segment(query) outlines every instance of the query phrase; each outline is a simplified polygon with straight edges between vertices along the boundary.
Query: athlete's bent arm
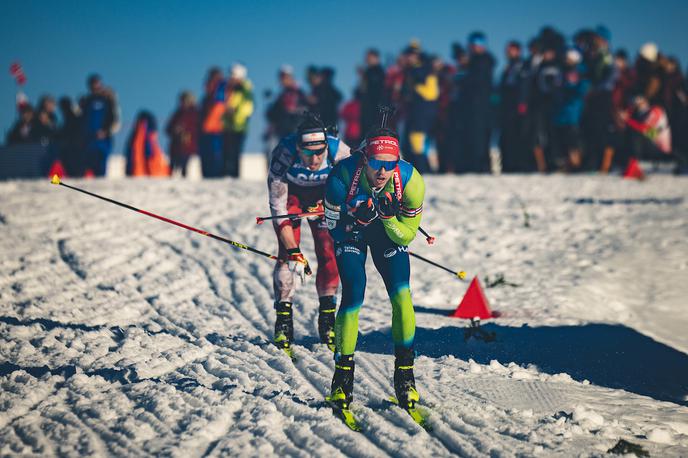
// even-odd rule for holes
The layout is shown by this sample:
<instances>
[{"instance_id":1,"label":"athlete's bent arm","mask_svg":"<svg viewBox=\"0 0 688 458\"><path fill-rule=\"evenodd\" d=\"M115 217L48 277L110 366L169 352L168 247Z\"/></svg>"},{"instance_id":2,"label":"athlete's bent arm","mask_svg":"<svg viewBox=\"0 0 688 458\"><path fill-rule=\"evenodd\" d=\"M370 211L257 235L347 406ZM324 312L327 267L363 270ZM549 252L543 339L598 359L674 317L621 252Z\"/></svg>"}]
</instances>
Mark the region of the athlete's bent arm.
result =
<instances>
[{"instance_id":1,"label":"athlete's bent arm","mask_svg":"<svg viewBox=\"0 0 688 458\"><path fill-rule=\"evenodd\" d=\"M268 174L269 205L272 216L287 214L288 185L286 173L294 162L294 157L286 146L281 143L271 153L270 168ZM287 249L297 248L298 244L296 243L292 227L289 219L284 219L280 220L273 220L273 224L280 240Z\"/></svg>"},{"instance_id":2,"label":"athlete's bent arm","mask_svg":"<svg viewBox=\"0 0 688 458\"><path fill-rule=\"evenodd\" d=\"M424 180L418 171L414 168L411 176L407 184L405 185L401 204L399 214L390 218L382 219L382 223L385 229L387 236L398 245L407 246L415 237L421 222L425 189Z\"/></svg>"}]
</instances>

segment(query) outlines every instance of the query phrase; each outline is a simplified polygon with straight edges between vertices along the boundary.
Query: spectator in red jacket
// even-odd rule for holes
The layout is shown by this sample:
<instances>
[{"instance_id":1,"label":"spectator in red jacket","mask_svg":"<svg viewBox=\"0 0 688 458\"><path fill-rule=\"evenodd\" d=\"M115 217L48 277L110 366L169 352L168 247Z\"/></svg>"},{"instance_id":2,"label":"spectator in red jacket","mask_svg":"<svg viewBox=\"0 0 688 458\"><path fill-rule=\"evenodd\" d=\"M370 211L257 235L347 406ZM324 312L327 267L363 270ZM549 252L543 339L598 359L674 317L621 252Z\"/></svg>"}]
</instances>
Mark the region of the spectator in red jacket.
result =
<instances>
[{"instance_id":1,"label":"spectator in red jacket","mask_svg":"<svg viewBox=\"0 0 688 458\"><path fill-rule=\"evenodd\" d=\"M362 135L361 124L361 111L360 90L357 88L354 92L354 97L344 104L340 112L340 117L345 124L344 131L344 137L345 143L355 149L360 144Z\"/></svg>"},{"instance_id":2,"label":"spectator in red jacket","mask_svg":"<svg viewBox=\"0 0 688 458\"><path fill-rule=\"evenodd\" d=\"M182 176L186 176L186 168L189 158L197 153L198 143L198 111L195 98L192 93L188 91L183 91L179 97L179 105L177 109L169 120L165 130L170 139L170 153L171 165L173 172L180 169Z\"/></svg>"}]
</instances>

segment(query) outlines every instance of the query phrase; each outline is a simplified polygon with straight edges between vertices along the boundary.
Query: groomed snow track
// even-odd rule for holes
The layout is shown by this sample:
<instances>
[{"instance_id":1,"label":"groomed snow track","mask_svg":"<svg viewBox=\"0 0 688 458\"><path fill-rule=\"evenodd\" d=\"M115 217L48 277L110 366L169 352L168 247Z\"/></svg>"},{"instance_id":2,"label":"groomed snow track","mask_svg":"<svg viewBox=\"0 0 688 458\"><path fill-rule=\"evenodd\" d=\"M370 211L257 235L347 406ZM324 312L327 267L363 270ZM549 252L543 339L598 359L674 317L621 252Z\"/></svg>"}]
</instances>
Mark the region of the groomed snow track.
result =
<instances>
[{"instance_id":1,"label":"groomed snow track","mask_svg":"<svg viewBox=\"0 0 688 458\"><path fill-rule=\"evenodd\" d=\"M353 433L334 417L322 400L328 392L333 369L332 354L316 341L317 299L312 283L300 289L295 306L296 363L270 345L274 317L270 260L40 180L0 183L0 455L233 456L600 456L622 439L640 445L653 456L688 456L688 366L685 297L688 180L658 176L642 184L611 177L429 177L424 226L438 238L437 246L428 248L420 237L411 248L437 261L480 276L500 274L519 287L498 287L486 290L490 303L505 316L487 327L499 336L494 345L462 340L464 323L447 317L468 286L437 269L412 260L412 288L417 310L417 383L435 430L429 434L391 403L393 362L389 325L391 314L381 282L369 262L368 290L361 317L354 409L363 426L362 433ZM255 217L268 213L264 184L224 180L198 182L145 180L97 181L65 180L72 184L272 253L277 248L271 227L255 226ZM307 229L302 248L314 260ZM521 201L526 204L531 227L525 228ZM651 377L642 373L654 363L659 368ZM633 275L630 287L618 284Z\"/></svg>"}]
</instances>

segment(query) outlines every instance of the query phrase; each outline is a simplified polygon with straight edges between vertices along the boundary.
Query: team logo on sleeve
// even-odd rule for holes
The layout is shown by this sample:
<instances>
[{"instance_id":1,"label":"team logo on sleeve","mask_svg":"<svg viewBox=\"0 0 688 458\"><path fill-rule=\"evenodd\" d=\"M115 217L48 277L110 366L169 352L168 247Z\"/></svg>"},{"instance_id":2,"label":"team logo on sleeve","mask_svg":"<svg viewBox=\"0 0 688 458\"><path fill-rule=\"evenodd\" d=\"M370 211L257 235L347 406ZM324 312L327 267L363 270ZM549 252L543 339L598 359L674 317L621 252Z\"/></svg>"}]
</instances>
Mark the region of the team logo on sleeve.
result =
<instances>
[{"instance_id":1,"label":"team logo on sleeve","mask_svg":"<svg viewBox=\"0 0 688 458\"><path fill-rule=\"evenodd\" d=\"M335 220L339 220L340 218L340 212L338 211L331 210L330 208L326 207L325 208L325 217L328 219Z\"/></svg>"}]
</instances>

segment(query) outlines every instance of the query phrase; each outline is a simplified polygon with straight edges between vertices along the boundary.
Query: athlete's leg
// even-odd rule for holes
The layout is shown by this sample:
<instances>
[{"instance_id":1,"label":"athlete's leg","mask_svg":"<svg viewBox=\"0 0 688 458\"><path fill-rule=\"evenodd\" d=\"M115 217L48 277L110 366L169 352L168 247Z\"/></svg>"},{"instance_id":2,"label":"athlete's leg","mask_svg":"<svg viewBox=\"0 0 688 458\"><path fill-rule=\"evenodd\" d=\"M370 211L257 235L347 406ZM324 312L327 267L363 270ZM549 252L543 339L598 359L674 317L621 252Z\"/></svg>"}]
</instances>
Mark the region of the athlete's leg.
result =
<instances>
[{"instance_id":1,"label":"athlete's leg","mask_svg":"<svg viewBox=\"0 0 688 458\"><path fill-rule=\"evenodd\" d=\"M325 343L331 350L335 351L334 332L336 305L336 296L339 283L339 278L332 239L326 226L324 219L320 218L309 222L314 241L316 255L318 264L316 278L316 287L319 298L318 331L321 343Z\"/></svg>"},{"instance_id":2,"label":"athlete's leg","mask_svg":"<svg viewBox=\"0 0 688 458\"><path fill-rule=\"evenodd\" d=\"M392 307L392 335L395 348L413 348L415 333L415 315L409 285L410 268L407 247L399 246L395 244L384 234L374 242L370 243L372 257L376 268L383 278Z\"/></svg>"},{"instance_id":3,"label":"athlete's leg","mask_svg":"<svg viewBox=\"0 0 688 458\"><path fill-rule=\"evenodd\" d=\"M365 264L367 256L367 248L365 243L349 241L335 245L335 255L342 285L342 298L337 314L335 328L336 352L343 355L352 355L355 350L358 332L358 314L363 303L366 284Z\"/></svg>"},{"instance_id":4,"label":"athlete's leg","mask_svg":"<svg viewBox=\"0 0 688 458\"><path fill-rule=\"evenodd\" d=\"M273 285L275 296L275 300L274 307L276 312L276 316L274 336L274 342L278 347L283 349L291 356L290 346L293 341L293 310L292 305L294 289L294 284L293 273L289 271L287 263L281 261L287 259L288 254L286 248L278 237L278 257L280 261L276 261L273 273ZM300 220L295 220L286 222L286 224L291 224L296 242L300 243ZM292 211L298 208L298 199L289 196L288 201L288 208ZM275 229L278 231L279 227Z\"/></svg>"},{"instance_id":5,"label":"athlete's leg","mask_svg":"<svg viewBox=\"0 0 688 458\"><path fill-rule=\"evenodd\" d=\"M330 399L342 408L347 408L353 397L354 354L358 332L358 315L363 302L366 284L365 264L367 255L367 247L364 242L351 242L338 243L335 248L335 253L342 284L342 301L337 314L335 328L335 339L336 343L335 358L335 370L332 382Z\"/></svg>"},{"instance_id":6,"label":"athlete's leg","mask_svg":"<svg viewBox=\"0 0 688 458\"><path fill-rule=\"evenodd\" d=\"M414 353L413 346L415 334L415 316L409 288L410 269L408 252L406 247L396 245L384 235L378 235L376 242L371 243L371 253L375 265L384 280L392 306L392 332L395 350L394 388L398 400L403 407L410 408L420 399L416 389L413 369L414 363Z\"/></svg>"}]
</instances>

